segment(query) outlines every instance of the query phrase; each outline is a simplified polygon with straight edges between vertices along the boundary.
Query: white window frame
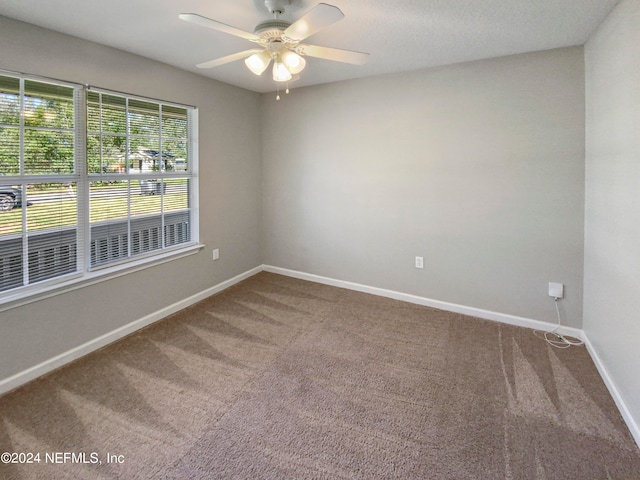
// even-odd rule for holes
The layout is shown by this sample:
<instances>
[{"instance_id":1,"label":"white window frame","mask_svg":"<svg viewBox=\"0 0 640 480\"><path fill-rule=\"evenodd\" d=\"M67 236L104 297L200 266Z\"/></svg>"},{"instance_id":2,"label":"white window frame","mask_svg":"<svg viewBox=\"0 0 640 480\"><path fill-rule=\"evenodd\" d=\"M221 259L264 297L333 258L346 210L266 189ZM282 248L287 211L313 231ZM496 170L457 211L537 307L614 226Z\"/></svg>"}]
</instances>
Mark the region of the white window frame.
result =
<instances>
[{"instance_id":1,"label":"white window frame","mask_svg":"<svg viewBox=\"0 0 640 480\"><path fill-rule=\"evenodd\" d=\"M0 184L15 184L45 182L75 182L77 186L77 265L76 272L46 280L0 292L0 312L35 301L120 276L196 253L204 247L199 242L198 133L198 111L197 107L93 87L45 77L0 70L0 75L22 79L20 83L29 80L74 88L74 133L74 162L75 170L74 174L48 175L25 175L22 161L20 175L0 175ZM89 187L92 181L101 180L111 177L87 172L87 95L88 91L93 91L137 100L187 109L188 115L188 172L182 172L180 178L189 177L189 219L190 237L189 241L143 254L132 256L117 262L91 266L91 227L89 215ZM176 174L154 172L154 178L175 178ZM20 152L21 160L25 147L21 146ZM23 222L27 214L23 212Z\"/></svg>"}]
</instances>

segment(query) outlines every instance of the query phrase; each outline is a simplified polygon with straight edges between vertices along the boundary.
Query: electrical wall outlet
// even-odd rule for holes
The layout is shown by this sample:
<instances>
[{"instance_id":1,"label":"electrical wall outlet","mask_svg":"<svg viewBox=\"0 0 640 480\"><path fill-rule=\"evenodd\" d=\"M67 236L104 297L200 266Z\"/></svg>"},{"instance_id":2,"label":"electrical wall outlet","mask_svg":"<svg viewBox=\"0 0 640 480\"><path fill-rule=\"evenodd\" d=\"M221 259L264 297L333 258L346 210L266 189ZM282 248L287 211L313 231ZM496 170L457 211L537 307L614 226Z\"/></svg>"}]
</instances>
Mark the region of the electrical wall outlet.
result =
<instances>
[{"instance_id":1,"label":"electrical wall outlet","mask_svg":"<svg viewBox=\"0 0 640 480\"><path fill-rule=\"evenodd\" d=\"M416 256L415 259L415 268L421 269L424 268L424 261L423 257L419 256Z\"/></svg>"},{"instance_id":2,"label":"electrical wall outlet","mask_svg":"<svg viewBox=\"0 0 640 480\"><path fill-rule=\"evenodd\" d=\"M212 255L212 260L216 260L219 259L220 255L219 249L214 249Z\"/></svg>"},{"instance_id":3,"label":"electrical wall outlet","mask_svg":"<svg viewBox=\"0 0 640 480\"><path fill-rule=\"evenodd\" d=\"M562 283L558 283L550 282L548 285L548 294L549 296L557 299L565 297L564 296L564 287Z\"/></svg>"}]
</instances>

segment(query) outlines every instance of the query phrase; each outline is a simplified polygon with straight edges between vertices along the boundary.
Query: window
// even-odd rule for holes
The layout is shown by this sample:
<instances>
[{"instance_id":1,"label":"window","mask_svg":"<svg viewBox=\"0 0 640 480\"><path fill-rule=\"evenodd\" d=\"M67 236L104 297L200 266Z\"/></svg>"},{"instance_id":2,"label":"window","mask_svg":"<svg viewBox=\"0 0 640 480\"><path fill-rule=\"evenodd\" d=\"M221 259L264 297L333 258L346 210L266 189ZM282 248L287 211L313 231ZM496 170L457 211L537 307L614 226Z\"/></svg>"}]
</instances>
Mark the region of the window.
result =
<instances>
[{"instance_id":1,"label":"window","mask_svg":"<svg viewBox=\"0 0 640 480\"><path fill-rule=\"evenodd\" d=\"M189 109L146 101L90 90L87 97L87 159L90 197L89 202L91 232L90 239L90 262L92 266L104 265L191 241L190 201L191 171L189 157Z\"/></svg>"},{"instance_id":2,"label":"window","mask_svg":"<svg viewBox=\"0 0 640 480\"><path fill-rule=\"evenodd\" d=\"M77 272L78 219L76 151L81 132L76 123L79 91L75 87L0 75L0 292Z\"/></svg>"},{"instance_id":3,"label":"window","mask_svg":"<svg viewBox=\"0 0 640 480\"><path fill-rule=\"evenodd\" d=\"M46 287L68 281L96 277L128 263L156 259L197 244L196 193L196 145L193 132L198 115L195 108L146 99L38 78L0 73L0 301L38 292Z\"/></svg>"}]
</instances>

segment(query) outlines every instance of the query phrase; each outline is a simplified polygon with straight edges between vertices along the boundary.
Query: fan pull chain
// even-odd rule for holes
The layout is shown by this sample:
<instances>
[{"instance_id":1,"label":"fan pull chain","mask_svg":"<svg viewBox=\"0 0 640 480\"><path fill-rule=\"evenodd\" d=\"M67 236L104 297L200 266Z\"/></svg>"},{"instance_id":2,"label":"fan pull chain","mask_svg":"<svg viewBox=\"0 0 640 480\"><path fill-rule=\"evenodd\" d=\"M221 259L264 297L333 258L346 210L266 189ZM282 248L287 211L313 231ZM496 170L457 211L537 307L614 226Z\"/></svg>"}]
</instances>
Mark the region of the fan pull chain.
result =
<instances>
[{"instance_id":1,"label":"fan pull chain","mask_svg":"<svg viewBox=\"0 0 640 480\"><path fill-rule=\"evenodd\" d=\"M279 101L281 98L280 93L279 84L277 84L276 101ZM287 81L285 93L286 94L288 95L290 92L290 90Z\"/></svg>"}]
</instances>

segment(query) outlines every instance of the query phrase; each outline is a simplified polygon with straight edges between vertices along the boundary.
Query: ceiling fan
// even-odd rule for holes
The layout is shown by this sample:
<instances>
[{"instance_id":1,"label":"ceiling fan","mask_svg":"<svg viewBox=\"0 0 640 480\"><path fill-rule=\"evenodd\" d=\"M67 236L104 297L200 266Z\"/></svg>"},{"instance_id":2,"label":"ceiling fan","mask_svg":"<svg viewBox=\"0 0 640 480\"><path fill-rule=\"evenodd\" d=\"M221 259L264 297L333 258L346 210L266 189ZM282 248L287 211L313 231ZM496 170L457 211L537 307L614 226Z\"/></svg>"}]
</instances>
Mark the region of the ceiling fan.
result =
<instances>
[{"instance_id":1,"label":"ceiling fan","mask_svg":"<svg viewBox=\"0 0 640 480\"><path fill-rule=\"evenodd\" d=\"M273 80L277 82L293 81L306 65L306 56L358 65L364 65L367 61L370 54L301 43L308 37L344 18L343 12L336 6L320 3L309 11L302 17L292 23L280 18L291 0L265 0L265 5L274 18L259 23L254 29L253 34L226 24L194 13L185 13L178 15L181 20L207 27L251 41L260 46L196 65L199 68L212 68L242 59L251 72L259 76L265 71L273 59Z\"/></svg>"}]
</instances>

